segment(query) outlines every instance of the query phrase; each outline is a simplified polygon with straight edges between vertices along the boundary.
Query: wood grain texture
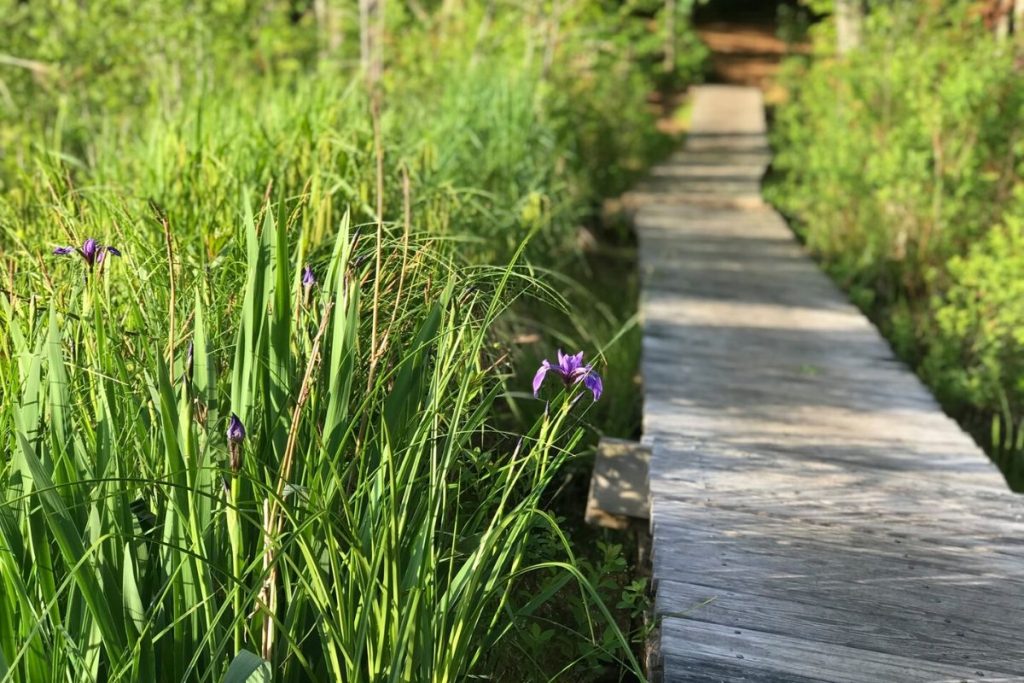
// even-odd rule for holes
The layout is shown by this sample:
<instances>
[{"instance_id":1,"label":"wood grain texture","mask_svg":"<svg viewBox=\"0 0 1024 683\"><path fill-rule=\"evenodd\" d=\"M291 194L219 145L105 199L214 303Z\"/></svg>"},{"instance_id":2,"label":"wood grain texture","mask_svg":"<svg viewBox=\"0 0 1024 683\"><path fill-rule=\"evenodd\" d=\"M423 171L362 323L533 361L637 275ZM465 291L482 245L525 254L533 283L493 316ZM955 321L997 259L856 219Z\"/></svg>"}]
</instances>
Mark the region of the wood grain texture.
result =
<instances>
[{"instance_id":1,"label":"wood grain texture","mask_svg":"<svg viewBox=\"0 0 1024 683\"><path fill-rule=\"evenodd\" d=\"M631 524L630 519L648 520L650 507L647 475L650 451L646 446L633 441L604 437L599 441L592 472L585 515L586 523L617 529L625 529Z\"/></svg>"},{"instance_id":2,"label":"wood grain texture","mask_svg":"<svg viewBox=\"0 0 1024 683\"><path fill-rule=\"evenodd\" d=\"M806 255L781 217L760 200L760 179L770 159L759 92L744 87L710 86L695 89L692 130L684 149L655 170L640 189L637 215L643 288L644 443L651 448L649 479L656 611L662 616L660 677L666 681L842 681L851 683L897 681L1024 681L1024 506L976 444L945 414L915 375L897 360L880 334Z\"/></svg>"}]
</instances>

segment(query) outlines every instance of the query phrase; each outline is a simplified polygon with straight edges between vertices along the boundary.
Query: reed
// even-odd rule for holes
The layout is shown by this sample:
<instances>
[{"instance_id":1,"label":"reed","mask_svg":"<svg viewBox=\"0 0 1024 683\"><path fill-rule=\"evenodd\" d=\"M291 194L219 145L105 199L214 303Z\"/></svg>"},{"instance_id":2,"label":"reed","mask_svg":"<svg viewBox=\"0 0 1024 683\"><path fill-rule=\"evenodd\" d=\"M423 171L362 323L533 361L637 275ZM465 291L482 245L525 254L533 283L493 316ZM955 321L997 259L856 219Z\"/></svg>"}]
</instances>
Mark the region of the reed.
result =
<instances>
[{"instance_id":1,"label":"reed","mask_svg":"<svg viewBox=\"0 0 1024 683\"><path fill-rule=\"evenodd\" d=\"M160 2L115 2L128 22L56 2L22 3L1 21L13 31L0 94L24 105L0 113L0 140L11 143L0 163L0 249L5 265L0 303L0 481L0 681L448 681L486 674L517 651L520 625L570 589L583 617L569 627L628 675L641 675L628 638L583 570L549 503L564 464L580 455L593 403L576 388L550 392L530 412L513 409L530 390L516 379L530 372L506 335L528 303L560 306L589 355L617 337L606 307L568 309L569 293L549 272L578 257L575 234L597 197L624 186L647 157L652 127L619 126L614 113L647 126L648 63L612 40L619 22L647 20L573 0L555 17L515 2L493 14L488 3L464 2L463 11L389 14L391 44L377 94L367 91L343 44L332 52L310 18L280 19L287 3L190 5L196 43ZM538 679L572 670L574 653L552 666L537 665ZM100 245L93 259L53 249L84 244L91 237ZM587 337L589 315L602 315L601 339ZM622 164L590 152L608 144Z\"/></svg>"}]
</instances>

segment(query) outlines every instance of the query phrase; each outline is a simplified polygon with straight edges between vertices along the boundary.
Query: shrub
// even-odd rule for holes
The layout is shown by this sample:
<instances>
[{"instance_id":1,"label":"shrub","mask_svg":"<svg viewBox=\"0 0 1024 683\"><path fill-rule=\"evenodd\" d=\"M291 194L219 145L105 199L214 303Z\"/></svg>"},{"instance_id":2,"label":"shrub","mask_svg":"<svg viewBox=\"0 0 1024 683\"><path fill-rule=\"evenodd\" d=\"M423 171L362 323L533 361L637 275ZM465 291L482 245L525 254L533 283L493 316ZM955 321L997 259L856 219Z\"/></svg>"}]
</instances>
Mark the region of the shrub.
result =
<instances>
[{"instance_id":1,"label":"shrub","mask_svg":"<svg viewBox=\"0 0 1024 683\"><path fill-rule=\"evenodd\" d=\"M1007 223L993 229L963 256L954 256L947 265L949 284L943 293L933 298L930 309L936 335L928 348L923 365L924 374L938 389L943 398L962 409L985 407L992 411L1017 417L1024 414L1024 275L1024 216L1019 211L1006 217Z\"/></svg>"}]
</instances>

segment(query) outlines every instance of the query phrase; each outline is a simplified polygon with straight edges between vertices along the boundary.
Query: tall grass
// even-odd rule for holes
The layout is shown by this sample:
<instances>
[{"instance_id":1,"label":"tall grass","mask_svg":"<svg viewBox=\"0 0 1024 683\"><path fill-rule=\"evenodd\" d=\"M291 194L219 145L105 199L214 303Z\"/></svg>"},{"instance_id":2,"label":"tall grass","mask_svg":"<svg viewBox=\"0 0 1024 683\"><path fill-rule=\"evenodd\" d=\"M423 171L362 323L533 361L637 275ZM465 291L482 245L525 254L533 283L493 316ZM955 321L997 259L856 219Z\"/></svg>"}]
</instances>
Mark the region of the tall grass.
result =
<instances>
[{"instance_id":1,"label":"tall grass","mask_svg":"<svg viewBox=\"0 0 1024 683\"><path fill-rule=\"evenodd\" d=\"M271 664L274 680L458 680L487 662L512 609L507 596L515 578L536 568L522 562L528 535L551 522L537 502L581 432L568 426L574 405L563 399L509 449L488 430L489 413L502 385L487 351L489 326L508 304L518 270L460 270L435 245L355 244L343 218L332 252L313 261L321 280L307 296L298 279L302 248L288 245L296 223L267 205L238 232L245 249L243 291L229 294L234 353L215 344L225 332L212 313L222 301L203 276L179 294L193 312L167 339L134 338L105 289L139 267L132 255L119 264L110 257L83 282L78 263L55 275L55 293L47 311L26 302L3 306L4 323L11 331L4 384L11 400L4 421L17 443L6 476L2 524L3 670L6 680L220 680L238 652L252 651ZM247 427L237 469L231 468L225 418L234 411ZM141 291L139 300L123 300L131 320L166 318ZM378 255L389 268L373 301L363 299ZM374 312L378 312L377 349L369 348ZM122 251L135 254L142 246L131 242Z\"/></svg>"},{"instance_id":2,"label":"tall grass","mask_svg":"<svg viewBox=\"0 0 1024 683\"><path fill-rule=\"evenodd\" d=\"M653 83L649 58L614 40L617 27L647 25L642 13L576 0L552 14L531 5L465 2L417 13L392 4L388 65L376 96L365 90L347 39L332 53L309 15L289 16L290 3L179 3L180 14L145 0L111 4L108 13L55 1L20 4L0 19L11 36L0 52L0 96L18 104L0 112L0 249L5 263L0 313L0 388L0 681L458 680L502 670L531 643L518 629L568 590L579 610L568 630L629 676L641 673L623 632L573 557L572 545L548 507L564 462L578 456L591 416L589 399L554 392L528 410L514 409L528 390L507 332L526 305L553 304L571 322L560 341L594 351L615 338L614 314L589 306L551 271L579 259L575 235L599 196L622 187L650 155L654 140L644 96ZM539 679L572 674L581 650L551 652L518 669ZM91 267L76 255L52 256L53 246L80 244L89 236L122 251ZM232 414L246 427L244 441L226 435ZM303 285L307 263L317 283Z\"/></svg>"}]
</instances>

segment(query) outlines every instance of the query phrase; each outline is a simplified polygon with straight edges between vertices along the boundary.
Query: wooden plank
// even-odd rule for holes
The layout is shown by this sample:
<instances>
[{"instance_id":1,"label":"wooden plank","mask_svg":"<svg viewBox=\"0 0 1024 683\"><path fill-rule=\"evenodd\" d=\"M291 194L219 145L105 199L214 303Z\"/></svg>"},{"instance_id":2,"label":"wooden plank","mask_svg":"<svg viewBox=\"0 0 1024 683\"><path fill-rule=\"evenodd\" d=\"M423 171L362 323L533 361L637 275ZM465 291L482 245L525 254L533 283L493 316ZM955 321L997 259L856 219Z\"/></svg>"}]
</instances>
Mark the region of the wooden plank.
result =
<instances>
[{"instance_id":1,"label":"wooden plank","mask_svg":"<svg viewBox=\"0 0 1024 683\"><path fill-rule=\"evenodd\" d=\"M805 254L780 216L760 203L758 180L769 162L762 106L756 91L716 86L696 89L692 133L683 151L655 170L644 185L636 219L643 293L644 442L651 447L649 471L655 608L664 616L660 645L665 681L860 681L1024 680L1024 661L1015 640L1024 629L1024 506L974 442L945 414L923 384L898 361L882 336Z\"/></svg>"},{"instance_id":2,"label":"wooden plank","mask_svg":"<svg viewBox=\"0 0 1024 683\"><path fill-rule=\"evenodd\" d=\"M976 577L949 577L946 583L893 585L877 582L864 582L853 584L827 580L816 583L800 580L801 574L763 576L751 574L748 580L737 586L738 573L693 573L670 579L659 579L656 606L660 614L697 620L710 620L736 627L745 625L737 616L719 615L714 620L704 608L712 597L731 592L750 596L751 600L745 608L765 611L774 599L793 606L792 611L804 608L840 609L847 615L846 629L868 632L894 615L916 620L918 628L931 634L930 639L941 641L955 636L960 642L957 652L960 656L989 651L990 647L1005 647L1006 655L1016 661L1020 661L1019 646L1004 643L1014 637L1005 625L1020 622L1020 609L993 611L993 597L1014 602L1005 592L995 597L967 584ZM759 622L757 629L804 637L811 642L826 638L791 613ZM679 584L692 584L706 588L706 597L699 601L681 600L675 591ZM861 649L888 651L889 642L879 637L875 642L860 640ZM936 595L936 590L951 585L955 590ZM871 611L864 611L864 605L870 605Z\"/></svg>"},{"instance_id":3,"label":"wooden plank","mask_svg":"<svg viewBox=\"0 0 1024 683\"><path fill-rule=\"evenodd\" d=\"M757 630L817 642L928 660L944 664L965 665L1024 675L1024 664L1019 655L1019 640L1016 635L1006 633L1001 624L967 617L954 623L940 613L907 607L881 612L868 619L844 601L819 602L793 599L792 595L770 596L734 590L725 590L686 582L664 581L660 584L658 612L665 615L685 613L688 619L726 626L741 630Z\"/></svg>"},{"instance_id":4,"label":"wooden plank","mask_svg":"<svg viewBox=\"0 0 1024 683\"><path fill-rule=\"evenodd\" d=\"M631 519L649 519L649 506L648 469L650 449L645 445L632 441L605 437L600 440L595 457L585 514L586 523L617 529L629 528Z\"/></svg>"},{"instance_id":5,"label":"wooden plank","mask_svg":"<svg viewBox=\"0 0 1024 683\"><path fill-rule=\"evenodd\" d=\"M772 514L748 509L737 512L722 506L706 505L696 501L678 504L674 511L670 502L659 501L659 530L676 543L714 542L757 546L762 540L783 550L797 548L831 554L848 551L887 555L894 558L922 555L925 563L933 561L954 570L966 571L973 566L985 571L1024 572L1024 542L1013 535L1018 529L1018 524L971 515L963 515L964 534L941 533L949 529L949 523L935 523L917 510L885 509L847 519L845 509L830 510L826 507L808 507L798 515ZM678 518L688 513L685 523Z\"/></svg>"},{"instance_id":6,"label":"wooden plank","mask_svg":"<svg viewBox=\"0 0 1024 683\"><path fill-rule=\"evenodd\" d=\"M837 683L853 683L965 681L1002 681L1021 680L1017 676L970 665L959 666L928 662L921 659L867 651L849 647L815 642L768 633L688 620L668 618L662 622L662 646L665 653L665 681L713 681L722 680L717 673L708 678L705 673L709 663L729 664L736 676L749 676L732 680L769 681L827 681Z\"/></svg>"},{"instance_id":7,"label":"wooden plank","mask_svg":"<svg viewBox=\"0 0 1024 683\"><path fill-rule=\"evenodd\" d=\"M978 509L956 508L930 514L927 505L912 506L883 499L855 499L848 501L831 496L824 504L814 498L829 496L828 490L811 491L802 502L751 494L743 506L732 504L731 495L713 499L696 492L692 495L674 494L659 496L657 511L658 523L671 527L677 518L685 518L693 527L720 529L736 534L750 526L774 529L780 534L819 535L841 538L866 536L895 539L901 543L914 539L951 547L972 547L981 542L987 551L1018 557L1024 547L1024 538L1019 536L1019 519L1013 510L1009 512L998 506L979 505ZM940 509L944 501L936 497L922 500L932 500L935 511ZM910 490L903 496L916 503L923 501ZM948 533L955 526L959 533Z\"/></svg>"},{"instance_id":8,"label":"wooden plank","mask_svg":"<svg viewBox=\"0 0 1024 683\"><path fill-rule=\"evenodd\" d=\"M978 587L985 593L979 598L991 607L1020 608L1024 617L1024 606L1017 597L1017 587L1024 576L1024 564L1019 557L987 551L982 543L973 549L957 548L910 539L867 538L844 537L831 542L820 538L755 535L751 534L714 540L696 530L656 523L652 529L658 541L653 557L655 578L690 577L699 571L718 577L736 576L738 581L758 573L786 582L795 580L820 585L837 583L845 585L866 584L899 587L908 585ZM958 595L976 591L956 588ZM870 611L870 602L861 608Z\"/></svg>"}]
</instances>

